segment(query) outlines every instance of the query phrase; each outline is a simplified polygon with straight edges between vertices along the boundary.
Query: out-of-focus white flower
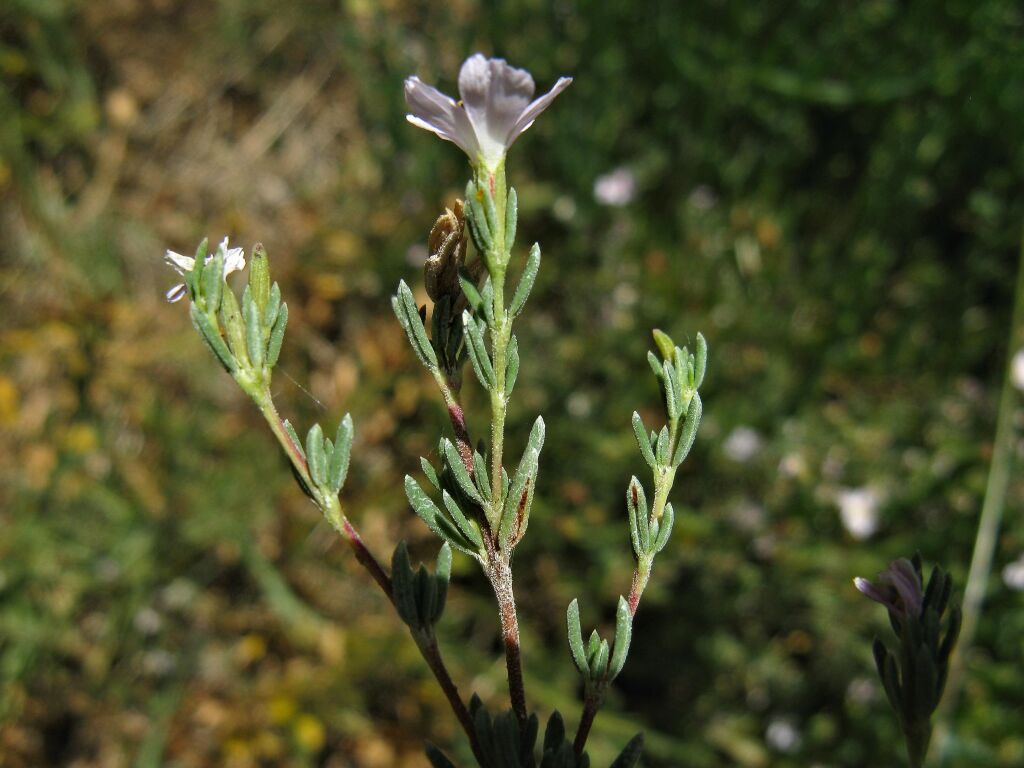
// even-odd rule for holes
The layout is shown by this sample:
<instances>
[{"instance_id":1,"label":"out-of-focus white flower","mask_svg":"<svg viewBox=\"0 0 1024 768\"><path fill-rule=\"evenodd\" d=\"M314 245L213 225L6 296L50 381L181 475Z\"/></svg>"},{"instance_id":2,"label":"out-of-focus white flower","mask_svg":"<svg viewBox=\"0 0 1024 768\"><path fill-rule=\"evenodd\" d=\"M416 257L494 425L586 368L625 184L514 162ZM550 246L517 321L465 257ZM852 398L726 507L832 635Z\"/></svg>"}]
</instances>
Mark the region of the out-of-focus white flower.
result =
<instances>
[{"instance_id":1,"label":"out-of-focus white flower","mask_svg":"<svg viewBox=\"0 0 1024 768\"><path fill-rule=\"evenodd\" d=\"M594 184L594 196L596 201L604 205L616 207L625 206L634 200L637 190L636 175L626 167L620 167L607 174L598 177Z\"/></svg>"},{"instance_id":2,"label":"out-of-focus white flower","mask_svg":"<svg viewBox=\"0 0 1024 768\"><path fill-rule=\"evenodd\" d=\"M841 521L844 527L854 539L865 540L874 534L878 529L881 498L878 492L871 488L863 487L841 490L837 495L837 502L839 509Z\"/></svg>"},{"instance_id":3,"label":"out-of-focus white flower","mask_svg":"<svg viewBox=\"0 0 1024 768\"><path fill-rule=\"evenodd\" d=\"M753 458L760 452L762 445L762 438L754 429L744 426L740 426L733 429L727 437L723 445L723 449L727 457L739 463L745 463Z\"/></svg>"},{"instance_id":4,"label":"out-of-focus white flower","mask_svg":"<svg viewBox=\"0 0 1024 768\"><path fill-rule=\"evenodd\" d=\"M1024 347L1017 351L1012 359L1011 366L1011 380L1014 386L1018 389L1024 391Z\"/></svg>"},{"instance_id":5,"label":"out-of-focus white flower","mask_svg":"<svg viewBox=\"0 0 1024 768\"><path fill-rule=\"evenodd\" d=\"M766 729L765 740L770 747L778 752L789 753L795 752L800 746L802 738L800 732L792 722L787 719L780 718L772 721Z\"/></svg>"},{"instance_id":6,"label":"out-of-focus white flower","mask_svg":"<svg viewBox=\"0 0 1024 768\"><path fill-rule=\"evenodd\" d=\"M573 80L562 76L548 93L532 101L535 85L532 76L525 70L512 67L502 59L488 59L478 52L466 60L460 70L458 85L461 101L456 101L413 75L405 80L405 96L410 109L407 119L412 124L430 131L460 147L469 157L472 164L481 163L489 170L493 170L501 164L509 147Z\"/></svg>"},{"instance_id":7,"label":"out-of-focus white flower","mask_svg":"<svg viewBox=\"0 0 1024 768\"><path fill-rule=\"evenodd\" d=\"M243 270L246 264L243 248L228 248L228 239L226 236L217 248L223 254L224 262L224 279L233 272ZM165 261L170 266L180 275L184 275L194 269L196 260L192 257L184 256L168 249L165 254ZM185 283L180 283L171 287L165 294L167 301L174 303L183 298L187 293ZM214 257L215 253L209 253L204 260L204 264L208 264Z\"/></svg>"},{"instance_id":8,"label":"out-of-focus white flower","mask_svg":"<svg viewBox=\"0 0 1024 768\"><path fill-rule=\"evenodd\" d=\"M1006 565L1002 571L1002 578L1007 587L1016 591L1024 591L1024 553L1014 561Z\"/></svg>"}]
</instances>

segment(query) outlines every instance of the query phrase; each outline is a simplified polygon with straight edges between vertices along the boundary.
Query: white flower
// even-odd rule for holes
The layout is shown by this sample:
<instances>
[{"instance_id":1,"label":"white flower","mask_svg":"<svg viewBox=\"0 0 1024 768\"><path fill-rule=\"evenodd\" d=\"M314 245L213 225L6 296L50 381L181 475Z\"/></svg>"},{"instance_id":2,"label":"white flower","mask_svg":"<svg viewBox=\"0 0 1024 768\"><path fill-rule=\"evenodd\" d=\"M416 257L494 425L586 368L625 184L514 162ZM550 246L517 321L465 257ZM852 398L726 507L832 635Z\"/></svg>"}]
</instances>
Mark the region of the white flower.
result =
<instances>
[{"instance_id":1,"label":"white flower","mask_svg":"<svg viewBox=\"0 0 1024 768\"><path fill-rule=\"evenodd\" d=\"M1024 347L1017 351L1012 359L1011 366L1011 380L1014 386L1018 389L1024 391Z\"/></svg>"},{"instance_id":2,"label":"white flower","mask_svg":"<svg viewBox=\"0 0 1024 768\"><path fill-rule=\"evenodd\" d=\"M732 430L725 440L723 446L723 450L728 458L738 463L746 463L755 457L762 449L763 441L758 432L748 426L738 426Z\"/></svg>"},{"instance_id":3,"label":"white flower","mask_svg":"<svg viewBox=\"0 0 1024 768\"><path fill-rule=\"evenodd\" d=\"M547 94L531 101L535 90L533 78L526 70L514 68L501 59L488 59L478 52L466 60L460 70L458 85L461 101L457 102L413 75L405 80L405 96L411 112L407 115L408 121L458 145L469 157L472 163L481 162L491 171L501 164L509 147L571 82L573 78L561 77Z\"/></svg>"},{"instance_id":4,"label":"white flower","mask_svg":"<svg viewBox=\"0 0 1024 768\"><path fill-rule=\"evenodd\" d=\"M1006 565L1002 572L1002 578L1007 587L1018 592L1024 590L1024 553L1018 559Z\"/></svg>"},{"instance_id":5,"label":"white flower","mask_svg":"<svg viewBox=\"0 0 1024 768\"><path fill-rule=\"evenodd\" d=\"M765 740L770 747L779 752L790 753L797 751L801 745L802 737L800 731L789 719L779 718L771 721L766 729Z\"/></svg>"},{"instance_id":6,"label":"white flower","mask_svg":"<svg viewBox=\"0 0 1024 768\"><path fill-rule=\"evenodd\" d=\"M620 167L596 179L594 185L594 196L597 202L608 206L619 207L627 205L635 199L637 188L635 174L627 168Z\"/></svg>"},{"instance_id":7,"label":"white flower","mask_svg":"<svg viewBox=\"0 0 1024 768\"><path fill-rule=\"evenodd\" d=\"M246 262L243 248L228 248L228 239L226 236L217 249L223 254L224 262L224 279L233 272L243 270ZM178 274L183 276L194 269L196 260L192 257L184 256L168 249L165 254L165 260ZM171 287L165 294L167 301L173 303L178 301L186 295L186 286L183 282ZM211 253L206 256L203 264L208 264L215 256Z\"/></svg>"},{"instance_id":8,"label":"white flower","mask_svg":"<svg viewBox=\"0 0 1024 768\"><path fill-rule=\"evenodd\" d=\"M871 488L842 489L837 495L837 499L841 520L844 527L854 539L861 540L867 539L875 533L878 527L879 519L879 508L881 501L879 493Z\"/></svg>"}]
</instances>

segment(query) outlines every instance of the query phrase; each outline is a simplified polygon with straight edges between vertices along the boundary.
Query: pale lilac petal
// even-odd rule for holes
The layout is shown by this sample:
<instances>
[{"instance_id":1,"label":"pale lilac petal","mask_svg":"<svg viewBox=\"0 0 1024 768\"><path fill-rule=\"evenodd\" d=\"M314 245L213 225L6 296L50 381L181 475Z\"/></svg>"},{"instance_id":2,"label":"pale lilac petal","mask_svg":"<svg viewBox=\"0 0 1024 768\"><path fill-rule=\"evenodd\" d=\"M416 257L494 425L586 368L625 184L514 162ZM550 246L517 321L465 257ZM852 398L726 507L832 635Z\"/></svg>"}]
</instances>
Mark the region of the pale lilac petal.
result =
<instances>
[{"instance_id":1,"label":"pale lilac petal","mask_svg":"<svg viewBox=\"0 0 1024 768\"><path fill-rule=\"evenodd\" d=\"M869 598L889 608L895 608L894 604L889 594L879 588L867 579L857 576L854 580L855 587L862 593Z\"/></svg>"},{"instance_id":2,"label":"pale lilac petal","mask_svg":"<svg viewBox=\"0 0 1024 768\"><path fill-rule=\"evenodd\" d=\"M181 275L194 269L195 263L194 258L182 255L168 249L165 253L165 262Z\"/></svg>"},{"instance_id":3,"label":"pale lilac petal","mask_svg":"<svg viewBox=\"0 0 1024 768\"><path fill-rule=\"evenodd\" d=\"M535 120L551 103L554 99L572 83L572 77L561 77L549 92L535 100L527 106L511 129L506 139L506 146L510 146L516 139L532 125Z\"/></svg>"},{"instance_id":4,"label":"pale lilac petal","mask_svg":"<svg viewBox=\"0 0 1024 768\"><path fill-rule=\"evenodd\" d=\"M442 138L456 144L473 159L479 154L479 146L476 135L465 111L452 99L433 87L425 84L417 77L413 76L405 80L405 94L411 113L407 115L407 120L414 125L433 132Z\"/></svg>"},{"instance_id":5,"label":"pale lilac petal","mask_svg":"<svg viewBox=\"0 0 1024 768\"><path fill-rule=\"evenodd\" d=\"M224 277L236 271L240 271L244 269L246 263L243 248L239 247L226 250L224 257Z\"/></svg>"},{"instance_id":6,"label":"pale lilac petal","mask_svg":"<svg viewBox=\"0 0 1024 768\"><path fill-rule=\"evenodd\" d=\"M513 67L501 59L486 59L480 54L475 54L464 63L459 76L459 90L466 110L478 134L485 130L493 139L503 142L510 130L530 103L535 89L533 78L526 70Z\"/></svg>"},{"instance_id":7,"label":"pale lilac petal","mask_svg":"<svg viewBox=\"0 0 1024 768\"><path fill-rule=\"evenodd\" d=\"M922 585L912 564L907 559L901 559L891 563L889 569L882 575L896 590L904 607L908 613L915 617L920 615L923 602Z\"/></svg>"},{"instance_id":8,"label":"pale lilac petal","mask_svg":"<svg viewBox=\"0 0 1024 768\"><path fill-rule=\"evenodd\" d=\"M184 283L173 286L165 293L165 297L168 302L173 303L177 302L183 298L184 298L187 293L186 285Z\"/></svg>"}]
</instances>

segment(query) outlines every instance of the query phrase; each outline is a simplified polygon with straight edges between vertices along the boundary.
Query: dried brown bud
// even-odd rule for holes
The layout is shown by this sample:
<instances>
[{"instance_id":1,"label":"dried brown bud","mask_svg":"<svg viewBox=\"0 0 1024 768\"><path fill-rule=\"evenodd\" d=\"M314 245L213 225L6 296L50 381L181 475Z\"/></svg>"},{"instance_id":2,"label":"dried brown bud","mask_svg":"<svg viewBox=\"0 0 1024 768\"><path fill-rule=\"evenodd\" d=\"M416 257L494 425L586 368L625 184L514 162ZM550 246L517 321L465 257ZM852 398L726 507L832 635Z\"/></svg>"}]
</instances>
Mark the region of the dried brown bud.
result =
<instances>
[{"instance_id":1,"label":"dried brown bud","mask_svg":"<svg viewBox=\"0 0 1024 768\"><path fill-rule=\"evenodd\" d=\"M429 254L424 267L424 281L428 296L435 302L445 295L461 295L458 279L459 270L464 266L467 244L465 233L465 222L462 200L456 200L453 210L448 208L436 221L428 238L428 248Z\"/></svg>"}]
</instances>

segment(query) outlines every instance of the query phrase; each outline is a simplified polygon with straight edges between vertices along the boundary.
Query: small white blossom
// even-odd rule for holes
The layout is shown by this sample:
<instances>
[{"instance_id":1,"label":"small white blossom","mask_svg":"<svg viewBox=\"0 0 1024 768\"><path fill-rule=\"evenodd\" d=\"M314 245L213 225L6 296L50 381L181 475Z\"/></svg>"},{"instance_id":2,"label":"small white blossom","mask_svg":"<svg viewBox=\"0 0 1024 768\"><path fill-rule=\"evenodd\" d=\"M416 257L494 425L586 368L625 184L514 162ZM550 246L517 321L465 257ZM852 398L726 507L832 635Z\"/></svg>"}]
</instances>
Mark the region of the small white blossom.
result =
<instances>
[{"instance_id":1,"label":"small white blossom","mask_svg":"<svg viewBox=\"0 0 1024 768\"><path fill-rule=\"evenodd\" d=\"M1011 366L1011 380L1014 386L1018 389L1024 391L1024 347L1017 351L1012 359Z\"/></svg>"},{"instance_id":2,"label":"small white blossom","mask_svg":"<svg viewBox=\"0 0 1024 768\"><path fill-rule=\"evenodd\" d=\"M594 185L594 199L601 204L614 207L621 207L627 205L636 198L637 186L635 174L627 168L621 167L597 178Z\"/></svg>"},{"instance_id":3,"label":"small white blossom","mask_svg":"<svg viewBox=\"0 0 1024 768\"><path fill-rule=\"evenodd\" d=\"M532 77L526 70L511 67L502 59L488 59L478 52L466 60L459 71L458 86L461 98L458 102L413 75L405 80L405 96L410 109L407 119L412 124L430 131L460 147L469 157L472 163L482 162L489 171L497 168L514 142L571 82L571 78L561 77L547 94L531 101L536 87Z\"/></svg>"},{"instance_id":4,"label":"small white blossom","mask_svg":"<svg viewBox=\"0 0 1024 768\"><path fill-rule=\"evenodd\" d=\"M763 441L758 432L748 426L739 426L732 430L724 442L723 449L728 458L738 463L746 463L755 457L761 450Z\"/></svg>"},{"instance_id":5,"label":"small white blossom","mask_svg":"<svg viewBox=\"0 0 1024 768\"><path fill-rule=\"evenodd\" d=\"M1005 566L1002 571L1002 577L1005 584L1009 589L1017 591L1024 591L1024 553L1016 560L1010 563Z\"/></svg>"},{"instance_id":6,"label":"small white blossom","mask_svg":"<svg viewBox=\"0 0 1024 768\"><path fill-rule=\"evenodd\" d=\"M841 521L844 527L854 539L861 540L867 539L877 531L879 520L879 509L881 501L879 493L873 489L867 487L841 490L837 495L837 502L839 509Z\"/></svg>"},{"instance_id":7,"label":"small white blossom","mask_svg":"<svg viewBox=\"0 0 1024 768\"><path fill-rule=\"evenodd\" d=\"M765 740L770 747L779 752L786 753L792 753L799 749L802 739L801 733L793 723L787 719L780 718L772 721L766 729Z\"/></svg>"},{"instance_id":8,"label":"small white blossom","mask_svg":"<svg viewBox=\"0 0 1024 768\"><path fill-rule=\"evenodd\" d=\"M233 272L243 270L246 264L243 248L228 248L228 239L226 236L217 248L223 254L224 262L224 279ZM179 274L183 276L195 268L195 259L167 249L165 256L165 262ZM187 291L185 283L180 283L171 287L165 294L167 301L173 303L178 301L186 295ZM205 257L204 264L208 264L215 256L212 252Z\"/></svg>"}]
</instances>

